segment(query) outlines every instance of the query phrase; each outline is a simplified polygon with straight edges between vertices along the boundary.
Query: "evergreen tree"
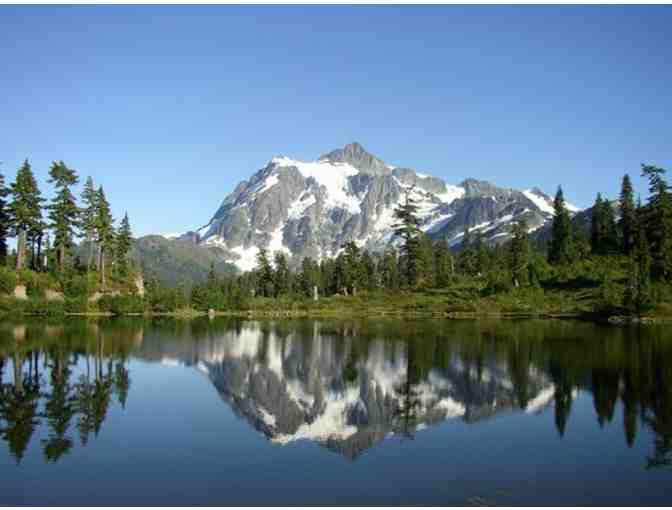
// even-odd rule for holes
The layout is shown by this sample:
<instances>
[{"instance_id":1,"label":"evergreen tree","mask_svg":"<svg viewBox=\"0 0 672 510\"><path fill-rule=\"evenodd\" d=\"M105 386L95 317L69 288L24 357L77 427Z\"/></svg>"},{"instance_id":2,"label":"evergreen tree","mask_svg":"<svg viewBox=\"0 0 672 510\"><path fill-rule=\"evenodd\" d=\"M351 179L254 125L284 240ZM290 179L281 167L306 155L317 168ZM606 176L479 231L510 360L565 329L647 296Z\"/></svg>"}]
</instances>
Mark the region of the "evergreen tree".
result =
<instances>
[{"instance_id":1,"label":"evergreen tree","mask_svg":"<svg viewBox=\"0 0 672 510\"><path fill-rule=\"evenodd\" d=\"M8 250L7 239L10 235L11 221L9 206L7 202L7 198L10 192L6 186L4 176L0 173L0 265L5 265L7 261Z\"/></svg>"},{"instance_id":2,"label":"evergreen tree","mask_svg":"<svg viewBox=\"0 0 672 510\"><path fill-rule=\"evenodd\" d=\"M276 297L287 294L290 288L290 273L286 256L283 252L277 251L274 255L274 260L275 270L273 275L274 291Z\"/></svg>"},{"instance_id":3,"label":"evergreen tree","mask_svg":"<svg viewBox=\"0 0 672 510\"><path fill-rule=\"evenodd\" d=\"M107 271L106 264L106 260L112 251L113 245L115 238L114 220L111 213L110 206L105 196L104 190L101 185L96 194L97 213L95 227L95 238L98 248L98 266L100 273L102 291L106 289L106 275Z\"/></svg>"},{"instance_id":4,"label":"evergreen tree","mask_svg":"<svg viewBox=\"0 0 672 510\"><path fill-rule=\"evenodd\" d=\"M426 287L434 287L436 284L436 272L434 250L434 245L430 238L425 234L420 234L417 251L417 266L418 280Z\"/></svg>"},{"instance_id":5,"label":"evergreen tree","mask_svg":"<svg viewBox=\"0 0 672 510\"><path fill-rule=\"evenodd\" d=\"M415 202L411 197L413 187L406 192L404 203L399 205L394 211L394 217L399 221L393 225L394 233L394 237L400 237L402 240L401 251L405 259L405 276L406 282L410 287L415 284L417 277L417 251L418 247L420 230L419 225L420 223L417 214L418 207Z\"/></svg>"},{"instance_id":6,"label":"evergreen tree","mask_svg":"<svg viewBox=\"0 0 672 510\"><path fill-rule=\"evenodd\" d=\"M116 259L118 270L121 275L128 275L130 267L130 254L132 246L132 232L128 215L128 213L125 213L116 236Z\"/></svg>"},{"instance_id":7,"label":"evergreen tree","mask_svg":"<svg viewBox=\"0 0 672 510\"><path fill-rule=\"evenodd\" d=\"M301 272L299 279L302 293L308 297L312 297L315 286L320 286L320 282L319 267L313 259L309 257L305 257L302 261Z\"/></svg>"},{"instance_id":8,"label":"evergreen tree","mask_svg":"<svg viewBox=\"0 0 672 510\"><path fill-rule=\"evenodd\" d=\"M81 195L83 206L81 213L81 225L85 240L88 246L87 270L90 270L94 260L94 256L96 228L98 213L97 193L95 189L93 179L89 176L86 181Z\"/></svg>"},{"instance_id":9,"label":"evergreen tree","mask_svg":"<svg viewBox=\"0 0 672 510\"><path fill-rule=\"evenodd\" d=\"M635 242L635 231L636 215L634 199L634 194L632 184L629 175L625 174L623 178L622 183L619 204L620 217L619 224L621 235L621 250L623 254L628 255L632 252Z\"/></svg>"},{"instance_id":10,"label":"evergreen tree","mask_svg":"<svg viewBox=\"0 0 672 510\"><path fill-rule=\"evenodd\" d=\"M54 241L53 245L56 251L56 258L58 269L62 271L65 266L67 256L72 248L75 231L79 223L79 211L71 187L77 184L78 180L75 170L68 168L62 160L52 164L49 174L50 178L49 182L55 186L56 194L49 208L49 218L51 222L50 226L54 233Z\"/></svg>"},{"instance_id":11,"label":"evergreen tree","mask_svg":"<svg viewBox=\"0 0 672 510\"><path fill-rule=\"evenodd\" d=\"M341 266L343 279L342 284L352 295L356 295L358 289L362 287L364 283L364 269L362 263L361 253L359 248L355 242L348 242L343 247L344 249Z\"/></svg>"},{"instance_id":12,"label":"evergreen tree","mask_svg":"<svg viewBox=\"0 0 672 510\"><path fill-rule=\"evenodd\" d=\"M592 210L591 219L591 231L590 240L591 250L595 253L599 253L600 251L603 234L603 221L602 214L603 210L601 193L598 193Z\"/></svg>"},{"instance_id":13,"label":"evergreen tree","mask_svg":"<svg viewBox=\"0 0 672 510\"><path fill-rule=\"evenodd\" d=\"M44 201L39 190L29 162L26 159L17 173L15 182L10 185L12 200L9 206L9 212L11 220L11 232L17 239L17 248L16 267L18 271L26 266L26 252L29 235L33 240L42 229L42 219L41 206Z\"/></svg>"},{"instance_id":14,"label":"evergreen tree","mask_svg":"<svg viewBox=\"0 0 672 510\"><path fill-rule=\"evenodd\" d=\"M257 294L266 297L270 297L273 293L274 278L272 266L268 257L268 251L264 248L260 248L257 257L257 271L258 275L257 286Z\"/></svg>"},{"instance_id":15,"label":"evergreen tree","mask_svg":"<svg viewBox=\"0 0 672 510\"><path fill-rule=\"evenodd\" d=\"M554 201L554 215L552 227L552 239L550 243L548 257L550 263L557 264L565 264L573 261L573 246L571 218L565 204L562 188L559 186Z\"/></svg>"},{"instance_id":16,"label":"evergreen tree","mask_svg":"<svg viewBox=\"0 0 672 510\"><path fill-rule=\"evenodd\" d=\"M524 220L520 220L514 226L512 230L512 239L510 243L510 268L513 280L513 284L515 287L527 285L529 278L530 250L527 229L527 225Z\"/></svg>"},{"instance_id":17,"label":"evergreen tree","mask_svg":"<svg viewBox=\"0 0 672 510\"><path fill-rule=\"evenodd\" d=\"M444 240L437 243L435 251L436 283L440 287L445 287L449 285L454 272L454 261L447 241Z\"/></svg>"},{"instance_id":18,"label":"evergreen tree","mask_svg":"<svg viewBox=\"0 0 672 510\"><path fill-rule=\"evenodd\" d=\"M395 250L388 248L384 253L381 260L379 271L381 275L382 285L387 289L397 289L399 285L399 279L397 255Z\"/></svg>"},{"instance_id":19,"label":"evergreen tree","mask_svg":"<svg viewBox=\"0 0 672 510\"><path fill-rule=\"evenodd\" d=\"M672 280L672 196L668 184L664 178L665 170L651 165L642 165L642 176L648 177L650 196L648 205L646 222L647 226L647 238L651 244L652 266L652 273L655 278L661 280Z\"/></svg>"}]
</instances>

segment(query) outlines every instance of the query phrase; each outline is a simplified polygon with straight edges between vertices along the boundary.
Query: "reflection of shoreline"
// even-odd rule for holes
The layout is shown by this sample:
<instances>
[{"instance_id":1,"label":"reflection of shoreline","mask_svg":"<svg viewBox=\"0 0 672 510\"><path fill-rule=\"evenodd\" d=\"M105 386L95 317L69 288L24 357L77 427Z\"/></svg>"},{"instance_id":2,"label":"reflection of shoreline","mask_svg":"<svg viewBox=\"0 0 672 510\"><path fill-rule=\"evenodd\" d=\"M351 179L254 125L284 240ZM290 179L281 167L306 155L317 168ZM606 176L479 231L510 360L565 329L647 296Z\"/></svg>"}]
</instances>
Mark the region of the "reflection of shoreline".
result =
<instances>
[{"instance_id":1,"label":"reflection of shoreline","mask_svg":"<svg viewBox=\"0 0 672 510\"><path fill-rule=\"evenodd\" d=\"M98 433L115 398L124 406L131 383L126 361L131 357L167 365L185 365L206 375L230 408L273 443L283 445L298 441L313 441L352 460L388 437L410 437L427 428L455 419L470 425L506 413L539 414L552 407L558 436L564 436L574 402L580 391L593 400L598 427L618 419L617 404L622 404L626 444L632 447L641 425L654 433L654 449L647 461L650 468L672 464L672 396L667 388L672 377L672 344L662 337L636 337L628 330L607 330L611 337L586 342L592 330L583 325L559 324L563 330L555 336L538 323L456 324L418 322L394 328L381 321L372 325L310 322L195 321L189 322L107 320L93 323L85 321L53 324L48 321L0 324L0 435L19 462L38 425L50 430L47 442L42 445L46 460L57 460L75 446L77 434L82 445Z\"/></svg>"}]
</instances>

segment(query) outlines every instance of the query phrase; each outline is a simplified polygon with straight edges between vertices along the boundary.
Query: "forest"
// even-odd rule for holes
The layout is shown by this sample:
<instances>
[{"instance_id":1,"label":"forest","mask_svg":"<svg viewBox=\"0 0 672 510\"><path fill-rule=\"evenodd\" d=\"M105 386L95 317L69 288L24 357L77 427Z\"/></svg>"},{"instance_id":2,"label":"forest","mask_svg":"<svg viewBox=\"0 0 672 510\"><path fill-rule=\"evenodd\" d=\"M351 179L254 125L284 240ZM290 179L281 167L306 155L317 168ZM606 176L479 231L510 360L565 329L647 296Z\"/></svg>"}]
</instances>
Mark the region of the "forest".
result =
<instances>
[{"instance_id":1,"label":"forest","mask_svg":"<svg viewBox=\"0 0 672 510\"><path fill-rule=\"evenodd\" d=\"M25 161L8 187L0 175L0 293L0 311L39 314L80 313L175 313L186 315L203 313L324 314L487 314L645 316L672 316L672 196L663 168L642 164L641 174L649 182L647 203L637 200L628 174L622 178L619 200L609 200L598 194L584 225L568 211L561 186L556 193L550 238L546 243L534 239L524 221L514 224L509 241L497 244L487 243L479 232L467 229L458 243L432 238L422 231L410 190L396 209L392 244L382 253L362 249L354 240L345 244L334 258L290 260L285 253L259 250L254 271L235 274L218 274L213 265L204 284L167 286L146 271L143 290L137 284L142 272L133 257L134 241L127 213L117 227L102 186L96 188L91 177L86 178L79 204L72 188L80 181L76 172L61 161L52 163L49 174L55 193L49 204L41 194L29 162ZM12 297L17 284L25 286L28 299ZM16 238L16 249L8 251L8 238ZM46 299L49 290L56 292L59 299Z\"/></svg>"}]
</instances>

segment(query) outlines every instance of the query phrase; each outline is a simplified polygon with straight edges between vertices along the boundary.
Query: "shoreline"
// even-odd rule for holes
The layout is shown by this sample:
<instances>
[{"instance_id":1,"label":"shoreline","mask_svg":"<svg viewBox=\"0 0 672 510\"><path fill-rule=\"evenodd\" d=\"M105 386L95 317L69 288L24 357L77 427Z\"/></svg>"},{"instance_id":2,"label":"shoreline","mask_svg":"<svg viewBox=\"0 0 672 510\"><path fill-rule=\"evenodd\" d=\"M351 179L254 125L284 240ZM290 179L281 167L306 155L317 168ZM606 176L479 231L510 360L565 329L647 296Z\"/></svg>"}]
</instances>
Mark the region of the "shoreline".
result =
<instances>
[{"instance_id":1,"label":"shoreline","mask_svg":"<svg viewBox=\"0 0 672 510\"><path fill-rule=\"evenodd\" d=\"M346 313L339 309L307 310L275 310L207 311L188 309L183 311L165 312L134 312L120 313L92 311L88 312L65 312L61 314L53 314L34 312L6 313L3 317L69 317L96 318L139 317L148 318L161 317L188 320L206 317L222 317L256 319L301 319L340 318L344 319L389 318L465 320L550 320L575 320L619 326L637 324L641 325L658 324L672 322L672 317L654 316L609 315L583 312L483 312L449 311L445 312L433 311L375 310Z\"/></svg>"}]
</instances>

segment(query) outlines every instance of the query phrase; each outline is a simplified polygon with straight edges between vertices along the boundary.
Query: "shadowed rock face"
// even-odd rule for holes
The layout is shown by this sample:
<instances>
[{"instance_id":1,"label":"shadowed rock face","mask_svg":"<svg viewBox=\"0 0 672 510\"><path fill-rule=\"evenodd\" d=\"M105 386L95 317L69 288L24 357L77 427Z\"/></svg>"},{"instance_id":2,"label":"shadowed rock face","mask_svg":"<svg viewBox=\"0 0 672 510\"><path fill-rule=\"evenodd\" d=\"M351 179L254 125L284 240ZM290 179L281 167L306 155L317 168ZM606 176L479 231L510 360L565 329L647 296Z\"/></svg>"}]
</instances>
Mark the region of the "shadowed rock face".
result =
<instances>
[{"instance_id":1,"label":"shadowed rock face","mask_svg":"<svg viewBox=\"0 0 672 510\"><path fill-rule=\"evenodd\" d=\"M353 143L324 155L315 162L303 162L284 157L275 157L248 180L238 184L232 193L228 195L207 225L184 236L199 245L216 246L223 250L224 258L244 270L253 269L258 248L267 248L270 252L284 251L297 262L304 257L320 258L337 254L345 242L353 241L372 250L381 250L392 241L393 210L408 194L418 203L421 228L437 239L447 239L451 244L458 245L466 228L482 233L486 241L497 243L509 240L512 224L524 218L532 232L542 226L552 217L550 198L535 188L524 192L501 188L487 182L469 179L456 186L447 184L441 179L419 173L410 168L396 168L369 153L358 143Z\"/></svg>"},{"instance_id":2,"label":"shadowed rock face","mask_svg":"<svg viewBox=\"0 0 672 510\"><path fill-rule=\"evenodd\" d=\"M300 440L313 441L350 459L354 459L389 436L412 436L425 427L456 419L472 423L488 418L498 413L524 410L532 412L543 408L553 400L554 386L545 375L532 371L526 372L526 402L521 402L506 364L496 359L485 359L478 367L455 353L440 367L418 367L420 354L412 343L375 340L356 346L356 336L335 336L321 333L316 324L313 331L295 332L282 337L271 329L251 323L242 328L191 346L189 350L166 353L162 359L194 366L208 377L223 399L237 414L274 443L285 444Z\"/></svg>"}]
</instances>

